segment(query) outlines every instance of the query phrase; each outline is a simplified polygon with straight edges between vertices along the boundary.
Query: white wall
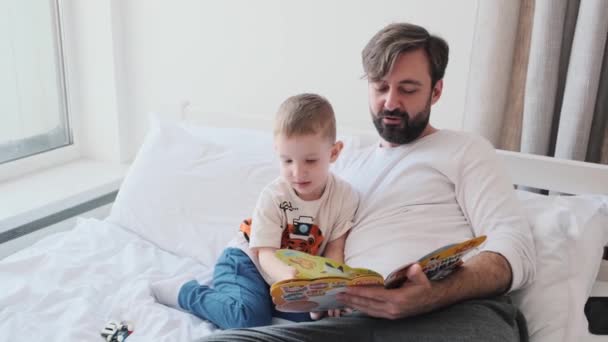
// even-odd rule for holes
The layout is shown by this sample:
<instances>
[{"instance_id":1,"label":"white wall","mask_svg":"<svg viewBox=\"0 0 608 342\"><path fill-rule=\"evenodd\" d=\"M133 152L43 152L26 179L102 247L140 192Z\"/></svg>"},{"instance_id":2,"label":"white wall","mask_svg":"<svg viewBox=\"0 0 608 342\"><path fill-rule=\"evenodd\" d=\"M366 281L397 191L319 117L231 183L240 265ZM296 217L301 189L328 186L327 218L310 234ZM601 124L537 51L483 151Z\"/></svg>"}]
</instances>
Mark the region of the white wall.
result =
<instances>
[{"instance_id":1,"label":"white wall","mask_svg":"<svg viewBox=\"0 0 608 342\"><path fill-rule=\"evenodd\" d=\"M88 118L82 138L87 140L91 156L121 153L120 161L131 159L143 138L147 127L147 112L154 111L176 115L184 103L189 103L200 111L228 117L227 112L271 117L279 104L285 97L303 91L318 92L329 98L336 110L339 125L370 127L367 99L366 81L362 80L360 52L371 36L386 24L397 21L408 21L422 25L447 40L451 47L443 98L433 109L431 120L436 127L461 129L473 40L479 0L454 1L444 0L419 1L415 0L341 1L310 0L306 2L227 0L223 1L167 0L94 1L81 2L68 0L83 29L71 31L80 45L78 63L85 76L80 75L81 114ZM106 133L102 120L105 111L115 128L114 132ZM101 138L118 140L120 147L105 147L99 144ZM101 133L94 127L101 127Z\"/></svg>"},{"instance_id":2,"label":"white wall","mask_svg":"<svg viewBox=\"0 0 608 342\"><path fill-rule=\"evenodd\" d=\"M127 114L120 112L116 85L123 81L120 77L116 77L116 61L113 54L117 51L114 35L113 14L111 3L105 0L85 1L71 0L73 1L61 1L62 5L61 9L64 29L68 85L68 90L74 133L74 139L79 148L82 157L109 162L124 162L132 157L123 154L127 142L122 141L119 133Z\"/></svg>"},{"instance_id":3,"label":"white wall","mask_svg":"<svg viewBox=\"0 0 608 342\"><path fill-rule=\"evenodd\" d=\"M130 134L130 145L132 154L145 133L147 111L177 112L185 100L205 112L224 114L234 112L271 116L283 98L298 92L309 91L318 92L328 97L336 109L339 125L369 125L366 84L360 77L363 73L360 60L361 50L374 33L386 24L396 21L410 21L424 26L445 38L451 46L450 60L445 79L444 97L433 110L432 123L441 128L461 128L478 0L458 1L439 0L427 1L384 0L380 1L336 1L314 0L303 2L230 0L226 1L163 1L134 0L116 3L122 16L124 59L128 96L126 107L129 114L127 129Z\"/></svg>"}]
</instances>

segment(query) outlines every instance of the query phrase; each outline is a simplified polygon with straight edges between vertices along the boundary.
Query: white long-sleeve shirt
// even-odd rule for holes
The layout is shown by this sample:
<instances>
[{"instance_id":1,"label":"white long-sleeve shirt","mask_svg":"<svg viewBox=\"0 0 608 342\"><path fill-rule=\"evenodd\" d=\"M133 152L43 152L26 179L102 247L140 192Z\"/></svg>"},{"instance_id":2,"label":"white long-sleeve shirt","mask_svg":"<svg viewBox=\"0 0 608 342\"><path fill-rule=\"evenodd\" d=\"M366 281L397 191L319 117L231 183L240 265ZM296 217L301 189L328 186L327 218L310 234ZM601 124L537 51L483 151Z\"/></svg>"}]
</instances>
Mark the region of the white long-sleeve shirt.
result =
<instances>
[{"instance_id":1,"label":"white long-sleeve shirt","mask_svg":"<svg viewBox=\"0 0 608 342\"><path fill-rule=\"evenodd\" d=\"M360 205L355 218L355 223L345 245L345 260L350 266L371 268L385 276L397 268L447 244L461 242L474 236L487 235L487 239L481 250L497 252L506 258L512 269L511 291L532 282L535 272L535 251L529 224L517 199L512 185L493 147L483 138L466 133L447 130L439 130L412 143L392 148L381 147L377 144L343 159L334 169L360 193Z\"/></svg>"}]
</instances>

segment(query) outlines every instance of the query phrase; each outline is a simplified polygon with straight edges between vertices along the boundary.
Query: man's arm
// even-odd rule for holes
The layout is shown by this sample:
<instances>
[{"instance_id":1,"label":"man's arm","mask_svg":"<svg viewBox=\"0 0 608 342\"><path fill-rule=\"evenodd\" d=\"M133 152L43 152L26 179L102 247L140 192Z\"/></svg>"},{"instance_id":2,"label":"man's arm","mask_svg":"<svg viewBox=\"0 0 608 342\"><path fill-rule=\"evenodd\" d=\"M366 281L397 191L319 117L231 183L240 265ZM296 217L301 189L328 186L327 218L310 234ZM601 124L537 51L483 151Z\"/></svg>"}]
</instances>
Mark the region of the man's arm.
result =
<instances>
[{"instance_id":1,"label":"man's arm","mask_svg":"<svg viewBox=\"0 0 608 342\"><path fill-rule=\"evenodd\" d=\"M382 287L349 287L346 293L338 295L338 299L349 307L356 309L371 316L392 319L413 316L432 311L468 299L490 297L505 293L509 288L512 278L509 264L505 258L499 254L491 252L482 252L468 260L464 265L442 280L430 282L418 264L413 265L407 272L408 281L399 288L387 290Z\"/></svg>"},{"instance_id":2,"label":"man's arm","mask_svg":"<svg viewBox=\"0 0 608 342\"><path fill-rule=\"evenodd\" d=\"M466 218L474 232L474 236L487 235L487 240L481 247L481 251L493 252L502 256L507 261L511 277L507 291L519 289L531 283L534 279L536 262L536 254L530 226L524 210L516 196L512 183L506 173L506 167L498 157L492 145L484 139L477 137L468 146L460 159L460 176L453 178L458 202Z\"/></svg>"}]
</instances>

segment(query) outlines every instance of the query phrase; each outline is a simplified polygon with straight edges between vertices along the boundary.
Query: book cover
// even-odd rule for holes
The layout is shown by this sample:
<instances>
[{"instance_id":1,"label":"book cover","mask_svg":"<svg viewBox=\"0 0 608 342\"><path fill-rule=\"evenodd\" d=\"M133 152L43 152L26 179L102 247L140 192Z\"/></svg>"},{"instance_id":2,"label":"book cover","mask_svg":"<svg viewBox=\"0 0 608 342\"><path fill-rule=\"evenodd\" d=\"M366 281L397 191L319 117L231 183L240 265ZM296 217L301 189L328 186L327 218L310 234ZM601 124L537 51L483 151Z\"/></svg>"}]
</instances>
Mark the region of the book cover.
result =
<instances>
[{"instance_id":1,"label":"book cover","mask_svg":"<svg viewBox=\"0 0 608 342\"><path fill-rule=\"evenodd\" d=\"M404 265L389 274L385 279L377 272L363 268L354 268L321 256L314 256L306 253L288 249L281 249L276 252L277 258L289 265L296 268L298 272L296 278L289 279L278 282L272 285L270 291L277 310L287 312L307 312L343 308L343 305L336 301L336 294L343 292L349 286L379 285L388 289L400 287L407 279L406 274L409 267L416 263L420 264L424 273L431 281L441 279L447 276L457 267L461 265L463 256L485 242L486 236L481 236L462 242L445 246L431 252L417 260Z\"/></svg>"}]
</instances>

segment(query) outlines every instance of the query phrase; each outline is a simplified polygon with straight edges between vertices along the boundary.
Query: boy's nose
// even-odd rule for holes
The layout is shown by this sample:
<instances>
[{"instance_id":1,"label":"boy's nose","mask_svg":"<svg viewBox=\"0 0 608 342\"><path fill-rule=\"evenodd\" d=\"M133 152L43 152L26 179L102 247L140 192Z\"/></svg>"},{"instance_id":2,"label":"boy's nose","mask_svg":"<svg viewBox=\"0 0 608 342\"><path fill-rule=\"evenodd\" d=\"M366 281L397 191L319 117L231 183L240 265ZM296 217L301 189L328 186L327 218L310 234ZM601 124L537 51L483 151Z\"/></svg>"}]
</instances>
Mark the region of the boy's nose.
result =
<instances>
[{"instance_id":1,"label":"boy's nose","mask_svg":"<svg viewBox=\"0 0 608 342\"><path fill-rule=\"evenodd\" d=\"M305 173L304 167L300 165L296 165L295 167L294 165L293 172L294 178L298 179L300 177Z\"/></svg>"}]
</instances>

